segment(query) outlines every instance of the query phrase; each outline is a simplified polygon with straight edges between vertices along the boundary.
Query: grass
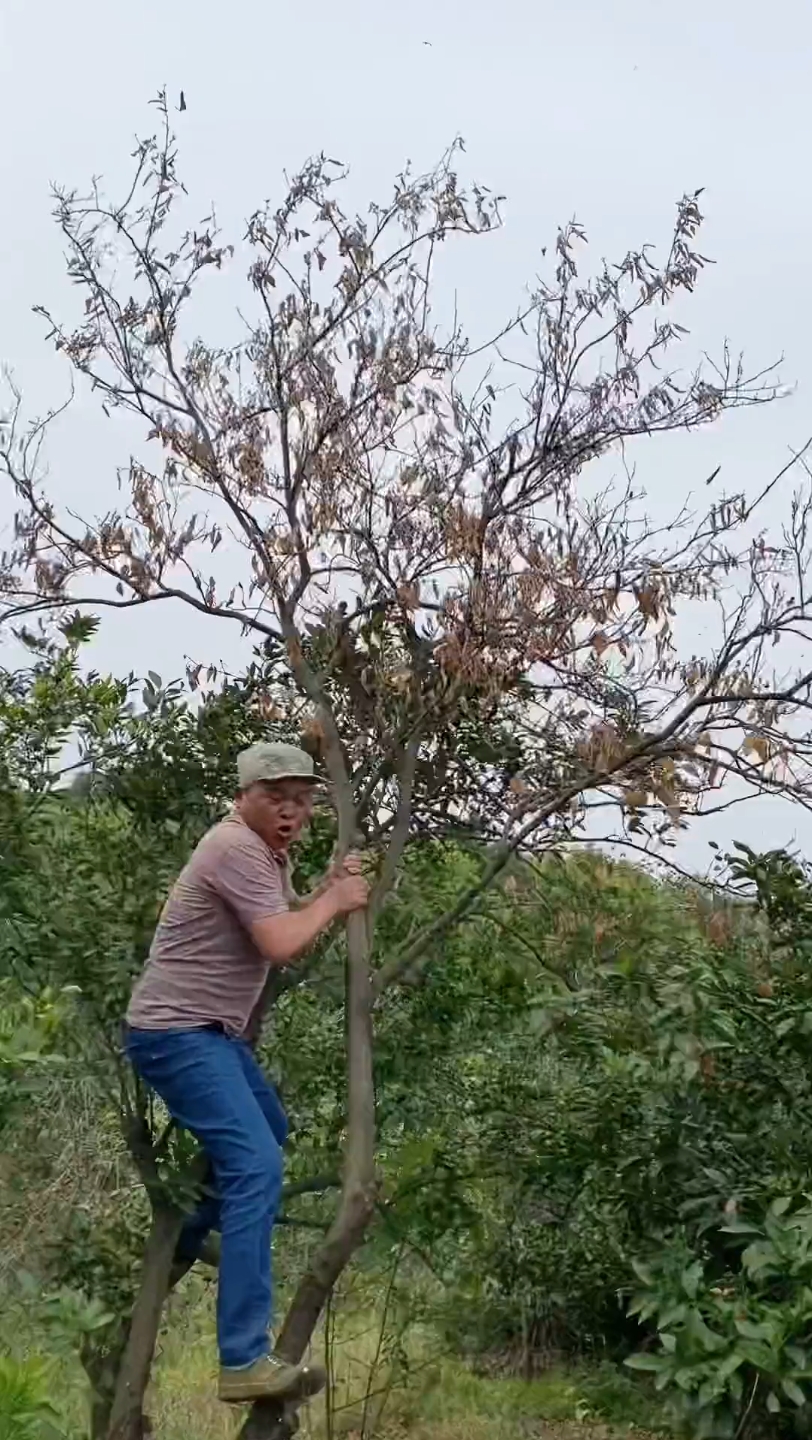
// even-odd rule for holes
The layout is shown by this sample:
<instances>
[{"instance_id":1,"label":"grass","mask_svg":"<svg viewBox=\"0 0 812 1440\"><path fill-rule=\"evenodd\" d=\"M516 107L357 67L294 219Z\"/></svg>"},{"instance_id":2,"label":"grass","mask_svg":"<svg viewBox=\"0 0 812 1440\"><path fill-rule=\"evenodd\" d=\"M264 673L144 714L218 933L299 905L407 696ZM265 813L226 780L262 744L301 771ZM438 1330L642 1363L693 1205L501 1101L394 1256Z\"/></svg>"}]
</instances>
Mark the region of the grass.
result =
<instances>
[{"instance_id":1,"label":"grass","mask_svg":"<svg viewBox=\"0 0 812 1440\"><path fill-rule=\"evenodd\" d=\"M528 1440L544 1436L581 1440L588 1434L620 1435L652 1429L662 1418L638 1383L611 1365L551 1369L531 1381L477 1375L458 1360L441 1353L431 1329L411 1327L406 1339L395 1326L384 1335L377 1316L349 1304L327 1327L330 1343L321 1334L317 1348L321 1355L327 1350L332 1373L329 1409L322 1398L302 1414L300 1440L468 1440ZM215 1399L216 1353L211 1297L196 1295L191 1305L180 1297L158 1361L151 1411L159 1440L230 1440L237 1418Z\"/></svg>"},{"instance_id":2,"label":"grass","mask_svg":"<svg viewBox=\"0 0 812 1440\"><path fill-rule=\"evenodd\" d=\"M530 1381L475 1374L459 1360L443 1353L430 1326L402 1325L391 1311L383 1328L366 1295L348 1296L338 1313L328 1319L316 1346L319 1356L327 1354L332 1376L328 1402L323 1398L302 1412L299 1440L489 1440L597 1440L655 1429L660 1418L646 1392L630 1377L610 1365L550 1369ZM221 1405L216 1398L216 1353L212 1286L191 1275L170 1303L169 1322L161 1338L148 1407L158 1440L232 1440L242 1413ZM18 1358L46 1362L49 1397L57 1408L66 1434L77 1439L87 1433L87 1388L69 1343L57 1343L43 1331L26 1330L19 1315L7 1333L0 1334L0 1352L9 1347ZM0 1433L4 1420L0 1395Z\"/></svg>"}]
</instances>

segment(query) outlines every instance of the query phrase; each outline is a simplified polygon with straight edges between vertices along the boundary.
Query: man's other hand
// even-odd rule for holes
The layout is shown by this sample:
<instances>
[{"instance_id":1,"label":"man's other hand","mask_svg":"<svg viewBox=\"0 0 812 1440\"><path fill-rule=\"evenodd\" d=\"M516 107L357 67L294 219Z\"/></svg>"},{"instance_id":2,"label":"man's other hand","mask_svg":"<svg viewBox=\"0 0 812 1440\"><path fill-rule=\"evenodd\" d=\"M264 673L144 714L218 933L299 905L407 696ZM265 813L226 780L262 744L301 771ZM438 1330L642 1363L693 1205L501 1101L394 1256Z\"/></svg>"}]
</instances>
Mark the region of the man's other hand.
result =
<instances>
[{"instance_id":1,"label":"man's other hand","mask_svg":"<svg viewBox=\"0 0 812 1440\"><path fill-rule=\"evenodd\" d=\"M330 884L328 892L331 899L337 915L346 915L365 908L368 903L369 895L369 886L366 880L358 872L351 872L346 874L337 876Z\"/></svg>"},{"instance_id":2,"label":"man's other hand","mask_svg":"<svg viewBox=\"0 0 812 1440\"><path fill-rule=\"evenodd\" d=\"M351 851L342 860L334 862L327 874L327 883L332 884L337 880L349 875L357 876L362 874L363 857L359 852Z\"/></svg>"}]
</instances>

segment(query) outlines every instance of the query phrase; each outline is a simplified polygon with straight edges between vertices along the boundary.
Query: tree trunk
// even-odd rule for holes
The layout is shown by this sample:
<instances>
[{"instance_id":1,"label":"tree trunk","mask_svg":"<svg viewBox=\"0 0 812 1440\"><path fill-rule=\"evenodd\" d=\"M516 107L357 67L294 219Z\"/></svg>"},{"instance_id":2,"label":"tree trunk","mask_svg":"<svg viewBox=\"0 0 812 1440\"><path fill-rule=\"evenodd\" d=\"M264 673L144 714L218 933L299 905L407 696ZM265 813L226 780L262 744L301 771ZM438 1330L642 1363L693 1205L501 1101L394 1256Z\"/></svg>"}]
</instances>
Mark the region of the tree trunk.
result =
<instances>
[{"instance_id":1,"label":"tree trunk","mask_svg":"<svg viewBox=\"0 0 812 1440\"><path fill-rule=\"evenodd\" d=\"M140 1286L133 1312L130 1328L117 1377L108 1430L108 1440L142 1440L149 1433L143 1409L163 1308L170 1286L170 1275L173 1257L182 1224L182 1214L173 1208L155 1204L151 1228L145 1250Z\"/></svg>"},{"instance_id":2,"label":"tree trunk","mask_svg":"<svg viewBox=\"0 0 812 1440\"><path fill-rule=\"evenodd\" d=\"M275 1348L277 1353L291 1363L298 1363L304 1355L322 1311L339 1276L361 1243L375 1206L376 1192L375 1159L375 1116L372 1045L372 1001L369 964L369 940L365 915L358 913L347 918L347 981L346 998L348 1073L348 1128L342 1194L336 1219L301 1280L287 1314ZM297 1427L295 1412L274 1402L257 1402L240 1433L241 1440L290 1440Z\"/></svg>"},{"instance_id":3,"label":"tree trunk","mask_svg":"<svg viewBox=\"0 0 812 1440\"><path fill-rule=\"evenodd\" d=\"M239 1433L240 1440L291 1440L299 1428L298 1415L295 1408L282 1406L277 1402L262 1401L254 1403L249 1417Z\"/></svg>"},{"instance_id":4,"label":"tree trunk","mask_svg":"<svg viewBox=\"0 0 812 1440\"><path fill-rule=\"evenodd\" d=\"M90 1440L104 1440L108 1433L110 1418L116 1383L127 1339L127 1326L125 1318L116 1321L113 1333L108 1337L103 1350L99 1346L98 1338L91 1335L84 1341L81 1352L81 1362L90 1383L91 1393Z\"/></svg>"}]
</instances>

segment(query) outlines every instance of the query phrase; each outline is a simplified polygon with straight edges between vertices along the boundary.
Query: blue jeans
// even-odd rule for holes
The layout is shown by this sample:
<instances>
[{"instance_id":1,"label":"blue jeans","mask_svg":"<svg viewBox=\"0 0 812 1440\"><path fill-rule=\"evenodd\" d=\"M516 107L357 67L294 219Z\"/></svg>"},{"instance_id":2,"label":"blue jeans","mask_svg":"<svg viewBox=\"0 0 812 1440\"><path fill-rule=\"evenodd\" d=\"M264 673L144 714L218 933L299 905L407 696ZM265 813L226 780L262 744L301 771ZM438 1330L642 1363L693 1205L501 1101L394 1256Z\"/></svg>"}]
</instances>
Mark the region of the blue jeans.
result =
<instances>
[{"instance_id":1,"label":"blue jeans","mask_svg":"<svg viewBox=\"0 0 812 1440\"><path fill-rule=\"evenodd\" d=\"M281 1194L283 1167L282 1149L287 1137L287 1120L278 1096L261 1071L248 1045L215 1029L149 1031L129 1029L125 1048L134 1069L163 1100L175 1121L199 1140L211 1163L216 1187L185 1224L177 1250L189 1258L196 1256L209 1230L219 1229L222 1235L217 1304L217 1330L221 1364L227 1367L249 1365L268 1351L272 1303L271 1233Z\"/></svg>"}]
</instances>

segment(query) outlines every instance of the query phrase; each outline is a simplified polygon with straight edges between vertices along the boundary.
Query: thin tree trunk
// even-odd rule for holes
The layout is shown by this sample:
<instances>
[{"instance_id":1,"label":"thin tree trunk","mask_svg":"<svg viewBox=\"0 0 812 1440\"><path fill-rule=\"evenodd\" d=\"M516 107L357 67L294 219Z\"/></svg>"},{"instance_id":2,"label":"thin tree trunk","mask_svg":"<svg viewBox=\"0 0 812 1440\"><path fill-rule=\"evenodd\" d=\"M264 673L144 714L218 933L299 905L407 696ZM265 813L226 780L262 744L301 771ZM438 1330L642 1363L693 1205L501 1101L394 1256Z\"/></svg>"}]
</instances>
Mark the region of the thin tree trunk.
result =
<instances>
[{"instance_id":1,"label":"thin tree trunk","mask_svg":"<svg viewBox=\"0 0 812 1440\"><path fill-rule=\"evenodd\" d=\"M104 1440L108 1433L116 1382L127 1340L127 1328L126 1319L116 1320L113 1333L109 1336L104 1351L99 1348L98 1337L89 1336L83 1344L80 1359L91 1386L90 1440Z\"/></svg>"},{"instance_id":2,"label":"thin tree trunk","mask_svg":"<svg viewBox=\"0 0 812 1440\"><path fill-rule=\"evenodd\" d=\"M348 1130L342 1194L336 1219L301 1280L287 1314L276 1345L276 1352L291 1363L298 1363L304 1355L322 1311L339 1276L360 1245L375 1206L376 1194L375 1159L375 1117L372 1042L372 1016L368 933L365 915L358 913L347 918L347 949ZM257 1402L240 1433L242 1440L290 1440L296 1428L295 1412L274 1402Z\"/></svg>"},{"instance_id":3,"label":"thin tree trunk","mask_svg":"<svg viewBox=\"0 0 812 1440\"><path fill-rule=\"evenodd\" d=\"M375 1206L375 1125L370 988L366 923L362 913L348 917L347 1008L348 1053L348 1138L341 1200L335 1221L300 1282L279 1336L277 1351L294 1364L302 1358L333 1285L361 1241Z\"/></svg>"},{"instance_id":4,"label":"thin tree trunk","mask_svg":"<svg viewBox=\"0 0 812 1440\"><path fill-rule=\"evenodd\" d=\"M173 1208L155 1205L150 1233L146 1244L140 1286L133 1312L129 1333L117 1377L109 1424L108 1440L143 1440L147 1432L143 1407L165 1300L169 1292L172 1261L183 1219L182 1214Z\"/></svg>"}]
</instances>

